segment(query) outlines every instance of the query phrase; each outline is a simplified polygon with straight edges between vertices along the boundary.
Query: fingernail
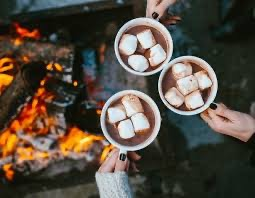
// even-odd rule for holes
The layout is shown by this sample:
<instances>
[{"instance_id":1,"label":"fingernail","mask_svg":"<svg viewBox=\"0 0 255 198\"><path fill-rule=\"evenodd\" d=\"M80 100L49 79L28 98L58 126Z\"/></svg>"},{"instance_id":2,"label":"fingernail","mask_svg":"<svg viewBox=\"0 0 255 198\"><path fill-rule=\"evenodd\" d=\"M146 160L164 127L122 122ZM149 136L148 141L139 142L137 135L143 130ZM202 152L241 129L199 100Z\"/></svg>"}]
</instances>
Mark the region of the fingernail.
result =
<instances>
[{"instance_id":1,"label":"fingernail","mask_svg":"<svg viewBox=\"0 0 255 198\"><path fill-rule=\"evenodd\" d=\"M119 160L124 161L126 160L126 154L121 153L119 157Z\"/></svg>"},{"instance_id":2,"label":"fingernail","mask_svg":"<svg viewBox=\"0 0 255 198\"><path fill-rule=\"evenodd\" d=\"M152 16L155 20L156 19L158 18L159 14L155 12L152 14Z\"/></svg>"},{"instance_id":3,"label":"fingernail","mask_svg":"<svg viewBox=\"0 0 255 198\"><path fill-rule=\"evenodd\" d=\"M211 103L213 104L210 104L210 108L214 110L218 109L217 108L217 105L215 103Z\"/></svg>"}]
</instances>

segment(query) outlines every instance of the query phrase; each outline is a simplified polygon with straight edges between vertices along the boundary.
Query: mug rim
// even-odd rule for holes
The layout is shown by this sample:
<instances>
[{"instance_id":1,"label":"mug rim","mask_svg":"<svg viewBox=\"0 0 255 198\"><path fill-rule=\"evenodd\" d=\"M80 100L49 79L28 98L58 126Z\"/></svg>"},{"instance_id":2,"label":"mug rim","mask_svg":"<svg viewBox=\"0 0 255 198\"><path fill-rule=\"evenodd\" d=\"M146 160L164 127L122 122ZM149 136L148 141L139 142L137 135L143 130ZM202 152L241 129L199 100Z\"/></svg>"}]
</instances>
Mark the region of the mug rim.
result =
<instances>
[{"instance_id":1,"label":"mug rim","mask_svg":"<svg viewBox=\"0 0 255 198\"><path fill-rule=\"evenodd\" d=\"M125 70L135 75L144 76L149 76L155 74L159 72L168 64L172 57L173 51L173 41L170 33L164 25L154 19L152 19L144 17L139 17L141 18L136 18L129 21L124 24L119 30L115 38L114 46L115 54L117 58L118 61ZM161 66L154 70L147 72L140 72L136 71L126 64L123 61L120 55L119 48L119 42L124 32L131 27L133 27L132 24L136 22L139 23L148 23L149 26L153 27L152 25L154 25L155 30L156 29L161 32L161 33L164 37L167 43L169 49L168 50L167 57L163 63L162 62ZM159 27L160 28L155 28L155 26Z\"/></svg>"},{"instance_id":2,"label":"mug rim","mask_svg":"<svg viewBox=\"0 0 255 198\"><path fill-rule=\"evenodd\" d=\"M121 150L130 151L135 151L140 150L146 147L152 143L156 138L160 130L161 124L161 116L158 107L151 97L144 93L136 90L124 90L119 92L118 92L113 95L108 99L103 108L102 111L100 118L100 122L103 133L106 139L113 145ZM133 146L129 146L123 145L114 140L109 134L107 130L106 123L107 115L106 117L107 111L107 110L113 102L128 94L132 94L135 95L143 100L147 103L148 103L152 110L153 110L155 119L155 125L152 134L143 142L137 145Z\"/></svg>"},{"instance_id":3,"label":"mug rim","mask_svg":"<svg viewBox=\"0 0 255 198\"><path fill-rule=\"evenodd\" d=\"M160 75L158 82L158 91L161 99L167 108L176 113L180 115L190 116L192 115L196 115L201 113L207 109L208 109L211 103L213 103L216 97L218 90L218 82L216 74L212 67L204 60L198 57L194 56L180 56L182 57L178 57L169 62L168 64L163 70ZM186 111L180 110L176 108L169 104L169 102L165 99L162 87L163 80L166 74L173 65L179 62L182 62L186 60L191 60L198 62L202 62L201 67L203 67L203 69L207 71L210 77L213 82L213 86L212 86L210 95L207 100L203 106L197 109L189 111Z\"/></svg>"}]
</instances>

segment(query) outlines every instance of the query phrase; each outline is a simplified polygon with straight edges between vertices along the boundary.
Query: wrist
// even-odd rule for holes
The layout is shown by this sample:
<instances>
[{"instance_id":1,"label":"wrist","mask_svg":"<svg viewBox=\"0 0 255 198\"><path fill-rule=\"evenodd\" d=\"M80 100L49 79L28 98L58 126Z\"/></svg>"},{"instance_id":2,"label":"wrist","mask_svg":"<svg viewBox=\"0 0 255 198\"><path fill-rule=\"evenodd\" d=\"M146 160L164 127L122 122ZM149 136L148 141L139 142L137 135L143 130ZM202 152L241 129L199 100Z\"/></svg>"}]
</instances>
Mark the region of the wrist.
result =
<instances>
[{"instance_id":1,"label":"wrist","mask_svg":"<svg viewBox=\"0 0 255 198\"><path fill-rule=\"evenodd\" d=\"M253 119L252 125L248 135L247 141L250 141L250 139L254 139L255 141L255 119Z\"/></svg>"},{"instance_id":2,"label":"wrist","mask_svg":"<svg viewBox=\"0 0 255 198\"><path fill-rule=\"evenodd\" d=\"M253 121L252 125L253 123L252 127L251 132L250 131L251 135L252 136L255 132L255 119L253 119Z\"/></svg>"}]
</instances>

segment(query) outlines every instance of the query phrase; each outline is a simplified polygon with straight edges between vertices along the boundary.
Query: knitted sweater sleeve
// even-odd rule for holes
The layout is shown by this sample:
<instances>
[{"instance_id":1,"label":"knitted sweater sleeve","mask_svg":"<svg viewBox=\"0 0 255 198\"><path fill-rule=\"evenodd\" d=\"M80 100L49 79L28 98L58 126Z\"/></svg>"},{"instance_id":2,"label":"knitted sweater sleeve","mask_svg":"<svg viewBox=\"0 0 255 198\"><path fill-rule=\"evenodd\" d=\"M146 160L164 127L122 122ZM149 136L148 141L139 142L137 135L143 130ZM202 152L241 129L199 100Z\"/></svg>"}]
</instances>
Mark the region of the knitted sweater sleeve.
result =
<instances>
[{"instance_id":1,"label":"knitted sweater sleeve","mask_svg":"<svg viewBox=\"0 0 255 198\"><path fill-rule=\"evenodd\" d=\"M100 195L100 198L132 198L133 196L130 188L127 174L125 172L105 173L101 173L97 172L96 175L96 180Z\"/></svg>"}]
</instances>

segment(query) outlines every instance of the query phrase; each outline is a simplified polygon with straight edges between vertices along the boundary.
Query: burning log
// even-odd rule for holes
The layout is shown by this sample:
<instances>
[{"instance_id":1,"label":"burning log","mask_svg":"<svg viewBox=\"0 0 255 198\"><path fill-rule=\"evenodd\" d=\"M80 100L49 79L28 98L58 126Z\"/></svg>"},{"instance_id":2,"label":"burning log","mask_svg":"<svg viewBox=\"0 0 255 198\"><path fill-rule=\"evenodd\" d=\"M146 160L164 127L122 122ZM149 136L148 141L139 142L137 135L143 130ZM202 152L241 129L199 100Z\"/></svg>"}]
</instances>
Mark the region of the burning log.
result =
<instances>
[{"instance_id":1,"label":"burning log","mask_svg":"<svg viewBox=\"0 0 255 198\"><path fill-rule=\"evenodd\" d=\"M71 45L58 45L49 43L45 43L38 41L23 40L19 38L14 38L7 36L0 36L0 57L13 57L18 64L21 65L25 62L39 61L43 60L51 64L48 65L48 70L51 70L54 65L57 67L57 72L52 70L49 74L56 77L56 78L69 83L72 83L73 72L74 52L74 47Z\"/></svg>"},{"instance_id":2,"label":"burning log","mask_svg":"<svg viewBox=\"0 0 255 198\"><path fill-rule=\"evenodd\" d=\"M42 62L32 62L23 66L22 68L17 74L10 85L9 86L3 93L0 97L0 131L1 131L6 128L11 121L15 118L22 109L27 102L31 99L37 89L39 88L41 80L46 76L46 65Z\"/></svg>"},{"instance_id":3,"label":"burning log","mask_svg":"<svg viewBox=\"0 0 255 198\"><path fill-rule=\"evenodd\" d=\"M33 147L41 151L50 151L50 150L52 147L55 141L56 140L46 137L34 137L30 135L23 134L22 132L18 132L17 135L20 139L25 140L25 141L30 143Z\"/></svg>"},{"instance_id":4,"label":"burning log","mask_svg":"<svg viewBox=\"0 0 255 198\"><path fill-rule=\"evenodd\" d=\"M8 164L12 162L13 160L13 156L8 156L4 158L1 158L0 161L0 168L6 164Z\"/></svg>"},{"instance_id":5,"label":"burning log","mask_svg":"<svg viewBox=\"0 0 255 198\"><path fill-rule=\"evenodd\" d=\"M74 123L81 129L85 131L89 131L90 133L97 134L102 134L100 124L100 119L101 111L102 107L97 102L93 101L82 101L82 102L74 104L74 105L68 108L66 113L66 117L69 122Z\"/></svg>"}]
</instances>

